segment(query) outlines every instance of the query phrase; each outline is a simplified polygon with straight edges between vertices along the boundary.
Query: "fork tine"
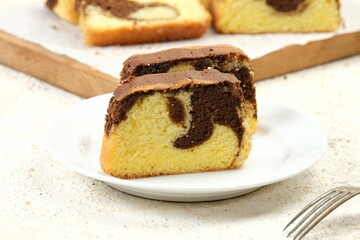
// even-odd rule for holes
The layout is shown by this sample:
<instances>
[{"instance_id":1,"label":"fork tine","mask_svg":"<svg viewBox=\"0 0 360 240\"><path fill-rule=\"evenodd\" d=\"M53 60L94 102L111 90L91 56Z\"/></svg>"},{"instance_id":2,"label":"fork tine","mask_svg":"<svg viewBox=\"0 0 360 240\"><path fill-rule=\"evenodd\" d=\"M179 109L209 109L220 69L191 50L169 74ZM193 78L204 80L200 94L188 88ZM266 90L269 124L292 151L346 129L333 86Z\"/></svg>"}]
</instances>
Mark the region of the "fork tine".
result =
<instances>
[{"instance_id":1,"label":"fork tine","mask_svg":"<svg viewBox=\"0 0 360 240\"><path fill-rule=\"evenodd\" d=\"M304 211L302 211L302 213L306 212L306 210L310 209L310 210L297 224L287 235L287 237L291 236L291 234L297 230L314 212L323 206L330 201L336 198L343 193L341 192L334 191L329 194L325 196L321 199L317 199L319 200L313 204L311 209L309 208Z\"/></svg>"},{"instance_id":2,"label":"fork tine","mask_svg":"<svg viewBox=\"0 0 360 240\"><path fill-rule=\"evenodd\" d=\"M304 208L287 224L283 230L284 231L300 216L307 210L312 206L322 199L326 197L332 193L333 193L337 190L334 189L332 189L324 193L315 199L311 202Z\"/></svg>"},{"instance_id":3,"label":"fork tine","mask_svg":"<svg viewBox=\"0 0 360 240\"><path fill-rule=\"evenodd\" d=\"M350 192L346 192L344 195L339 198L335 199L337 201L332 201L330 202L321 209L319 213L315 214L311 220L300 230L294 238L294 240L300 240L323 219L338 207L342 204L347 201L353 197L358 194L351 194Z\"/></svg>"}]
</instances>

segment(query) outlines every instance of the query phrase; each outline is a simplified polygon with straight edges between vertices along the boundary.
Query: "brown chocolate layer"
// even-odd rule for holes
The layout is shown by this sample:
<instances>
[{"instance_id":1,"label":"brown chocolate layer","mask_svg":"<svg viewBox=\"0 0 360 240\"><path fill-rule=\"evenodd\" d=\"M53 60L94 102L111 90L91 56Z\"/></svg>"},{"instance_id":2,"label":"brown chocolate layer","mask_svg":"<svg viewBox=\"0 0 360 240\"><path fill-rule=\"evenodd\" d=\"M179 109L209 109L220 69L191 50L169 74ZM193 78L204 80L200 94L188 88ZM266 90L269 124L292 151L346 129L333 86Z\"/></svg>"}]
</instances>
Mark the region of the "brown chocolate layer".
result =
<instances>
[{"instance_id":1,"label":"brown chocolate layer","mask_svg":"<svg viewBox=\"0 0 360 240\"><path fill-rule=\"evenodd\" d=\"M181 137L175 140L174 147L182 149L188 149L202 144L212 136L214 128L214 124L224 125L230 127L236 135L240 145L244 131L242 125L242 121L237 113L241 103L240 94L236 94L237 88L233 85L224 82L216 85L198 86L188 90L192 92L191 99L192 110L191 111L192 118L189 130Z\"/></svg>"},{"instance_id":2,"label":"brown chocolate layer","mask_svg":"<svg viewBox=\"0 0 360 240\"><path fill-rule=\"evenodd\" d=\"M147 74L163 73L168 71L173 67L180 63L184 63L193 66L195 70L200 71L209 68L210 66L221 72L230 73L234 74L241 82L241 86L245 99L255 104L256 106L255 89L251 73L251 69L247 68L248 67L237 68L230 70L226 69L227 63L235 61L244 61L248 62L249 58L238 48L228 45L213 45L213 46L181 48L176 48L148 54L143 54L135 55L127 59L124 63L123 69L121 73L121 79L123 81L132 75L137 76L141 76Z\"/></svg>"},{"instance_id":3,"label":"brown chocolate layer","mask_svg":"<svg viewBox=\"0 0 360 240\"><path fill-rule=\"evenodd\" d=\"M172 121L173 122L177 124L184 124L185 122L186 115L184 106L181 101L174 96L171 96L167 97L167 102L169 114L169 116Z\"/></svg>"},{"instance_id":4,"label":"brown chocolate layer","mask_svg":"<svg viewBox=\"0 0 360 240\"><path fill-rule=\"evenodd\" d=\"M47 0L46 2L46 6L51 9L52 9L56 6L57 2L57 0Z\"/></svg>"},{"instance_id":5,"label":"brown chocolate layer","mask_svg":"<svg viewBox=\"0 0 360 240\"><path fill-rule=\"evenodd\" d=\"M185 86L198 84L205 85L215 84L227 81L239 85L239 81L231 74L225 74L213 69L207 69L203 71L192 71L176 72L153 74L149 74L137 77L130 76L130 80L125 82L117 87L114 92L114 96L116 101L120 101L126 97L134 93L139 92L147 92L153 90L158 91L165 90L169 91L178 89Z\"/></svg>"},{"instance_id":6,"label":"brown chocolate layer","mask_svg":"<svg viewBox=\"0 0 360 240\"><path fill-rule=\"evenodd\" d=\"M180 100L176 98L176 90L180 89L191 93L191 121L189 129L184 135L175 140L173 144L177 148L186 149L194 147L203 143L212 136L215 123L222 125L229 126L235 133L239 140L240 145L244 130L242 126L242 121L238 114L238 109L240 108L243 97L239 87L239 82L233 75L221 73L215 70L208 69L204 71L191 71L144 75L140 77L132 77L132 80L119 85L110 101L106 118L105 131L108 136L112 127L117 125L122 121L126 119L126 114L140 97L159 91L166 93L168 102L169 116L172 121L176 123L184 123L186 115L184 107Z\"/></svg>"},{"instance_id":7,"label":"brown chocolate layer","mask_svg":"<svg viewBox=\"0 0 360 240\"><path fill-rule=\"evenodd\" d=\"M282 12L288 12L298 10L301 5L306 1L304 0L266 0L266 4L272 7L273 8L277 11Z\"/></svg>"},{"instance_id":8,"label":"brown chocolate layer","mask_svg":"<svg viewBox=\"0 0 360 240\"><path fill-rule=\"evenodd\" d=\"M157 2L144 4L138 2L127 0L76 0L76 6L77 10L80 6L94 5L99 7L106 11L110 12L113 15L119 18L132 19L128 16L132 13L144 8L156 7L161 6L167 7L173 10L177 13L178 12L176 9L169 5L162 3L155 3ZM161 16L159 16L159 19L161 19ZM135 19L138 20L142 20L140 19Z\"/></svg>"}]
</instances>

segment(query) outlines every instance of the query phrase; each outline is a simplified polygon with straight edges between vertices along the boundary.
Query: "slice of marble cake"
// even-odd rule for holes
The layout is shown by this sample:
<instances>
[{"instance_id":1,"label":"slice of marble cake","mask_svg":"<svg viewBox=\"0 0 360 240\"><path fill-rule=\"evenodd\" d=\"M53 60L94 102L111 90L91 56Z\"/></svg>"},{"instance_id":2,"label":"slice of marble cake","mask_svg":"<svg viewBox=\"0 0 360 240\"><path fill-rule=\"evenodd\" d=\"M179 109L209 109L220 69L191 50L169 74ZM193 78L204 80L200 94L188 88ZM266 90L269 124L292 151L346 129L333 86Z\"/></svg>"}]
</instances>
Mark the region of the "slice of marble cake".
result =
<instances>
[{"instance_id":1,"label":"slice of marble cake","mask_svg":"<svg viewBox=\"0 0 360 240\"><path fill-rule=\"evenodd\" d=\"M208 70L200 71L187 71L167 73L151 74L137 77L131 76L129 80L118 86L111 99L108 107L100 160L103 171L108 174L121 178L136 178L163 175L212 171L239 168L247 158L251 148L251 127L244 106L244 97L239 87L240 83L234 75L222 73L216 70Z\"/></svg>"}]
</instances>

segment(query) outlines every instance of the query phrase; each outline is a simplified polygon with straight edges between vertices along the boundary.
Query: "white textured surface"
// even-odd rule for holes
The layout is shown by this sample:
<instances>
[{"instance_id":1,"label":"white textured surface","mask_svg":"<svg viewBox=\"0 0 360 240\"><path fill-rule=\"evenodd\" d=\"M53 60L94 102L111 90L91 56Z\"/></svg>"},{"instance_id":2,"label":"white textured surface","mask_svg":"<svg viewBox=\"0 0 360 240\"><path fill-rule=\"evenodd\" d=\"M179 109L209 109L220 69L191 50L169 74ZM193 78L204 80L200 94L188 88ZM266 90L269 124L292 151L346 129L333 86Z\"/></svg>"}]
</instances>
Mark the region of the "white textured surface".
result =
<instances>
[{"instance_id":1,"label":"white textured surface","mask_svg":"<svg viewBox=\"0 0 360 240\"><path fill-rule=\"evenodd\" d=\"M5 3L0 9L0 29L24 39L32 42L37 43L50 50L57 53L66 55L110 75L117 77L122 67L122 62L135 53L144 53L157 51L175 47L179 47L196 45L229 44L239 47L252 58L257 58L286 46L293 44L305 44L311 41L326 39L338 34L360 31L360 19L359 15L360 3L358 0L346 0L342 1L341 13L344 23L336 32L328 33L304 34L284 34L236 35L227 35L217 34L211 29L201 38L183 41L178 41L155 44L147 44L118 47L120 46L104 47L91 47L85 46L82 40L81 32L76 26L61 20L44 7L44 0L23 0L18 2L12 1L0 0ZM21 16L21 18L16 18L13 16Z\"/></svg>"},{"instance_id":2,"label":"white textured surface","mask_svg":"<svg viewBox=\"0 0 360 240\"><path fill-rule=\"evenodd\" d=\"M304 173L286 181L271 185L245 196L223 201L200 203L172 203L142 199L122 193L98 181L79 175L56 162L44 149L43 141L44 127L58 112L81 100L80 98L32 78L4 67L0 66L0 213L0 239L143 239L283 239L282 229L294 214L320 193L337 185L352 184L360 186L360 94L360 55L325 65L257 83L257 95L281 102L302 112L318 121L328 135L329 147L325 156L317 165ZM360 196L344 204L321 223L310 233L308 239L360 239Z\"/></svg>"},{"instance_id":3,"label":"white textured surface","mask_svg":"<svg viewBox=\"0 0 360 240\"><path fill-rule=\"evenodd\" d=\"M0 239L182 239L285 239L281 231L290 218L311 200L323 191L336 186L347 184L360 185L360 55L332 63L269 80L257 83L257 96L281 102L302 112L318 121L328 135L329 147L325 156L317 165L304 173L286 181L268 186L246 196L223 201L203 203L172 203L148 200L135 197L117 191L100 182L80 175L64 167L50 157L44 149L43 140L44 126L57 114L74 103L79 102L80 98L25 75L0 66ZM360 239L360 195L346 203L321 222L309 235L307 239ZM10 1L0 0L2 4Z\"/></svg>"}]
</instances>

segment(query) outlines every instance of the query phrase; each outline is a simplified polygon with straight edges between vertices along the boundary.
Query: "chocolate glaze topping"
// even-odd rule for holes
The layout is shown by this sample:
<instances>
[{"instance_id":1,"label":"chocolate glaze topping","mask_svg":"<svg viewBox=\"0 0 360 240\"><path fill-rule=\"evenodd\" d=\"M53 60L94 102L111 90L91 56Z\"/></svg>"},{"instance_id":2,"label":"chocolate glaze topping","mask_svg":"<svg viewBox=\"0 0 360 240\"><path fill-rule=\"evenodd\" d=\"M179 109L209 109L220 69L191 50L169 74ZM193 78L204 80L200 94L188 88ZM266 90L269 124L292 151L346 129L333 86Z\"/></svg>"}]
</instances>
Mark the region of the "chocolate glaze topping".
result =
<instances>
[{"instance_id":1,"label":"chocolate glaze topping","mask_svg":"<svg viewBox=\"0 0 360 240\"><path fill-rule=\"evenodd\" d=\"M56 6L57 2L57 0L47 0L46 2L46 6L51 9L52 9Z\"/></svg>"},{"instance_id":2,"label":"chocolate glaze topping","mask_svg":"<svg viewBox=\"0 0 360 240\"><path fill-rule=\"evenodd\" d=\"M140 76L147 74L163 73L180 63L184 63L193 66L195 70L200 71L206 69L210 66L221 72L230 73L234 74L241 82L241 86L245 99L255 104L256 104L255 89L252 77L250 73L251 69L243 67L230 71L225 69L228 61L249 61L249 58L239 49L229 45L213 45L213 46L182 48L176 48L148 54L143 54L135 55L127 59L124 63L123 69L121 73L121 79L129 79L128 77L132 75L136 76Z\"/></svg>"},{"instance_id":3,"label":"chocolate glaze topping","mask_svg":"<svg viewBox=\"0 0 360 240\"><path fill-rule=\"evenodd\" d=\"M126 0L76 0L76 6L77 10L83 3L84 6L91 5L99 6L101 8L105 11L108 11L115 16L120 18L124 18L131 19L129 16L130 14L139 10L143 8L155 7L160 6L164 6L172 9L176 12L178 11L177 10L171 6L161 3L151 3L143 4L138 2ZM159 16L159 19L161 19L161 16ZM139 20L141 19L136 19Z\"/></svg>"},{"instance_id":4,"label":"chocolate glaze topping","mask_svg":"<svg viewBox=\"0 0 360 240\"><path fill-rule=\"evenodd\" d=\"M176 72L153 74L149 74L137 77L130 76L128 81L126 81L117 87L114 92L114 96L116 101L121 101L127 96L137 92L148 92L152 90L158 91L165 90L167 91L174 90L190 85L194 85L199 84L204 85L215 84L220 83L225 81L230 82L238 86L241 83L231 74L224 74L216 70L211 69L207 69L203 71L192 71Z\"/></svg>"},{"instance_id":5,"label":"chocolate glaze topping","mask_svg":"<svg viewBox=\"0 0 360 240\"><path fill-rule=\"evenodd\" d=\"M266 4L272 7L277 11L282 12L288 12L298 10L299 6L306 0L266 0Z\"/></svg>"},{"instance_id":6,"label":"chocolate glaze topping","mask_svg":"<svg viewBox=\"0 0 360 240\"><path fill-rule=\"evenodd\" d=\"M136 102L139 99L146 95L159 91L166 93L168 102L169 116L174 123L179 123L184 124L186 115L184 106L175 95L175 90L180 89L191 93L191 110L189 114L192 116L189 129L185 134L174 141L173 145L177 148L186 149L194 147L203 143L211 137L215 123L228 126L234 131L239 140L239 145L244 132L238 112L243 97L239 88L239 82L233 75L221 73L215 70L208 70L202 71L191 71L170 73L152 74L139 77L135 77L130 81L118 86L110 102L106 118L105 131L109 137L112 127L117 125L122 121L126 119L126 114Z\"/></svg>"},{"instance_id":7,"label":"chocolate glaze topping","mask_svg":"<svg viewBox=\"0 0 360 240\"><path fill-rule=\"evenodd\" d=\"M138 67L150 66L154 64L164 63L168 63L174 61L194 60L204 58L209 58L217 56L224 56L231 55L235 59L244 60L249 61L249 58L238 48L234 47L230 45L215 45L211 46L204 46L194 47L180 48L176 48L145 54L137 54L130 57L125 61L123 65L123 69L121 73L121 78L125 79L136 72Z\"/></svg>"}]
</instances>

